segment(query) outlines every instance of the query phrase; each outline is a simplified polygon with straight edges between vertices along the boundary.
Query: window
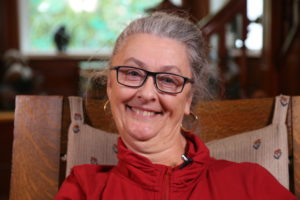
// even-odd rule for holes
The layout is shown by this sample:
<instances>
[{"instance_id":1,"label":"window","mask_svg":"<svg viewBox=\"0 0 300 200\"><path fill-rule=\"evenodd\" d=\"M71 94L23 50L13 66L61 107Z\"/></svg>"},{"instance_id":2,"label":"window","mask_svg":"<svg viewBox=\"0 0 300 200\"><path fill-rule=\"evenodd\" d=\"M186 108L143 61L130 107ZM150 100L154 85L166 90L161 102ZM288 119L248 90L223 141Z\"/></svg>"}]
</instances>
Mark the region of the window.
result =
<instances>
[{"instance_id":1,"label":"window","mask_svg":"<svg viewBox=\"0 0 300 200\"><path fill-rule=\"evenodd\" d=\"M248 34L247 39L245 42L247 48L251 50L258 51L262 50L263 42L263 27L261 23L261 19L263 14L263 0L248 0L247 3L247 14L250 21L250 23L248 27Z\"/></svg>"},{"instance_id":2,"label":"window","mask_svg":"<svg viewBox=\"0 0 300 200\"><path fill-rule=\"evenodd\" d=\"M66 32L70 35L70 39L67 52L72 53L90 53L96 51L101 54L110 54L115 41L121 30L132 20L145 14L146 9L154 7L162 1L160 0L73 0L19 0L20 22L20 28L21 32L20 37L22 52L26 54L39 54L43 53L47 54L54 53L56 50L53 40L54 34L60 26L65 26Z\"/></svg>"},{"instance_id":3,"label":"window","mask_svg":"<svg viewBox=\"0 0 300 200\"><path fill-rule=\"evenodd\" d=\"M253 52L257 52L261 51L263 44L263 27L261 23L261 21L263 13L263 0L247 0L247 16L250 21L249 25L248 26L248 31L247 38L245 42L246 48ZM210 0L210 12L214 14L218 12L229 0ZM242 41L238 38L235 42L235 47L239 49L242 45Z\"/></svg>"}]
</instances>

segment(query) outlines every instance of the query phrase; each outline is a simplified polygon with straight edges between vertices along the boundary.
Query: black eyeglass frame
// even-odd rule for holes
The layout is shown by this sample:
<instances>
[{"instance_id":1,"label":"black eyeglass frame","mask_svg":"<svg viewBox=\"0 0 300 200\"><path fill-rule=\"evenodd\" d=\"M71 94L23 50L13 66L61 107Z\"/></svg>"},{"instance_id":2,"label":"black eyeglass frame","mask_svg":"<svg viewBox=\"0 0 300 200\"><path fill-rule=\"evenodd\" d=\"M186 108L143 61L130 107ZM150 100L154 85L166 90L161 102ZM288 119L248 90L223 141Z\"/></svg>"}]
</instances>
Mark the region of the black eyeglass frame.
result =
<instances>
[{"instance_id":1,"label":"black eyeglass frame","mask_svg":"<svg viewBox=\"0 0 300 200\"><path fill-rule=\"evenodd\" d=\"M116 70L117 82L122 85L129 87L135 88L139 88L139 87L143 86L146 81L148 77L148 76L152 76L154 80L155 88L161 92L171 94L177 94L182 92L186 83L188 83L188 82L192 84L194 83L194 80L177 74L165 72L151 72L144 69L130 66L114 66L109 69L111 70ZM157 84L156 80L156 76L159 74L167 74L177 76L183 78L184 82L182 84L181 90L177 92L168 92L160 89ZM130 68L140 70L145 72L146 73L146 77L140 85L136 86L127 85L119 81L119 73L118 73L120 68L122 68L123 67Z\"/></svg>"}]
</instances>

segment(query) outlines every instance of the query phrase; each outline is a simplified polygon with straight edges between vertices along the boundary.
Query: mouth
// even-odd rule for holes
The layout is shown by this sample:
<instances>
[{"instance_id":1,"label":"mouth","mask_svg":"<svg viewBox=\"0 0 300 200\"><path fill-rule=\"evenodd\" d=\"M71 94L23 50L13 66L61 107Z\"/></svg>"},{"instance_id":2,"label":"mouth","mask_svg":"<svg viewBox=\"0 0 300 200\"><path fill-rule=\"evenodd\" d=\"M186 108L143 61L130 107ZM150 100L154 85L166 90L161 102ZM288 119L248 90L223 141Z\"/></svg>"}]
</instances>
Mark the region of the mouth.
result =
<instances>
[{"instance_id":1,"label":"mouth","mask_svg":"<svg viewBox=\"0 0 300 200\"><path fill-rule=\"evenodd\" d=\"M126 104L126 108L130 110L136 114L140 116L149 117L151 117L157 115L162 115L163 113L164 112L159 112L155 111L147 110L135 107L134 107L127 105Z\"/></svg>"}]
</instances>

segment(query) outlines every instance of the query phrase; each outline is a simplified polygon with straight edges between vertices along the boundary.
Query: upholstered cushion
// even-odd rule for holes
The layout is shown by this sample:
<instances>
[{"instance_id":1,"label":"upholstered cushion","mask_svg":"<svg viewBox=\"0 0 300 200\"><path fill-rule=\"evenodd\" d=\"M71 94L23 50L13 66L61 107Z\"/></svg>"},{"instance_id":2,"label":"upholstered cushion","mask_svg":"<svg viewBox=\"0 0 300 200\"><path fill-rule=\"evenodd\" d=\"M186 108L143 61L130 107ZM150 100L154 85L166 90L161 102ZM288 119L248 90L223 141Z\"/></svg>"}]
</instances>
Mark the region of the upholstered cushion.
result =
<instances>
[{"instance_id":1,"label":"upholstered cushion","mask_svg":"<svg viewBox=\"0 0 300 200\"><path fill-rule=\"evenodd\" d=\"M114 165L117 163L116 146L118 134L109 133L92 127L84 123L84 117L82 105L82 99L79 97L69 97L70 108L71 114L71 123L69 127L68 138L67 160L67 164L66 175L70 173L71 168L76 165L85 164L91 164Z\"/></svg>"}]
</instances>

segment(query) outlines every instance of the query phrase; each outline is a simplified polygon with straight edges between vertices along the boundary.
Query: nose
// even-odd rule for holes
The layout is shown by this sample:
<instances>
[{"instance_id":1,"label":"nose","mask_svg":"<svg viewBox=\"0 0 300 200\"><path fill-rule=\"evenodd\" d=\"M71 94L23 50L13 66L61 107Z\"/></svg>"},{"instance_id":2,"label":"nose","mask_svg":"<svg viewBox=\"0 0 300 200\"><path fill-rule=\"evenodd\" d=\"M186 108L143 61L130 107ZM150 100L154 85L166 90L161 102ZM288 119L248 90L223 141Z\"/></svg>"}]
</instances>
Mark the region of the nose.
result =
<instances>
[{"instance_id":1,"label":"nose","mask_svg":"<svg viewBox=\"0 0 300 200\"><path fill-rule=\"evenodd\" d=\"M147 80L146 78L144 85L139 88L138 87L137 95L139 99L142 99L146 101L155 101L157 96L157 92L154 81L154 77L152 76L148 76Z\"/></svg>"}]
</instances>

